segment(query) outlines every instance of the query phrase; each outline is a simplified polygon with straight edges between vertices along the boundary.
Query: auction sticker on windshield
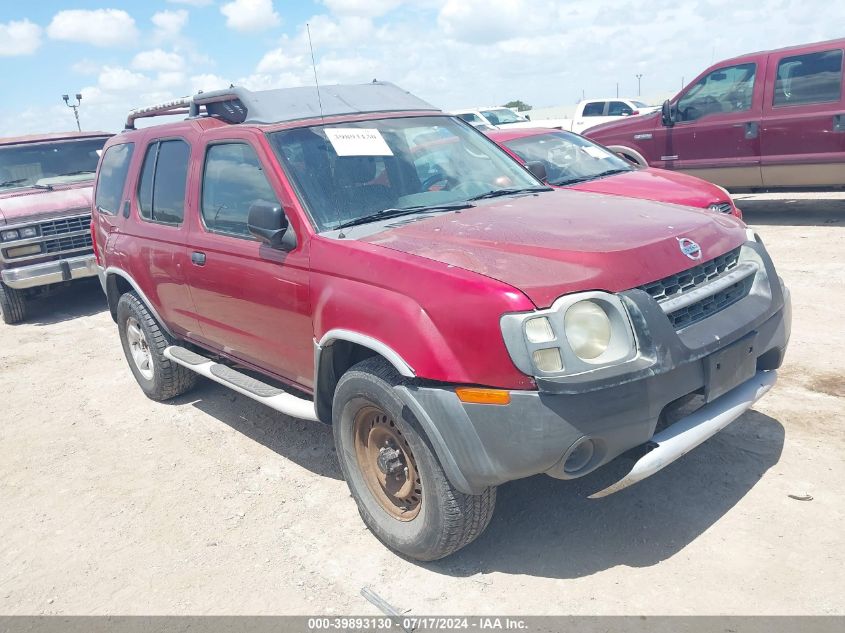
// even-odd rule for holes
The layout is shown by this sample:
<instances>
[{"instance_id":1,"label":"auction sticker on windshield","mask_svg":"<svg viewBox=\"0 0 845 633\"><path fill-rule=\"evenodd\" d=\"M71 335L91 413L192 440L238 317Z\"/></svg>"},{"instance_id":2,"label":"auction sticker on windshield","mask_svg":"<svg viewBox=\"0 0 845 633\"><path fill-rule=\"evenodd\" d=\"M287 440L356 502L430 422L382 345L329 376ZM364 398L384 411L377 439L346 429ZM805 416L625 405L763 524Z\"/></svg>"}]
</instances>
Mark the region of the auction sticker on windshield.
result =
<instances>
[{"instance_id":1,"label":"auction sticker on windshield","mask_svg":"<svg viewBox=\"0 0 845 633\"><path fill-rule=\"evenodd\" d=\"M603 150L599 148L591 146L583 146L581 149L592 158L601 159L608 158L609 154Z\"/></svg>"},{"instance_id":2,"label":"auction sticker on windshield","mask_svg":"<svg viewBox=\"0 0 845 633\"><path fill-rule=\"evenodd\" d=\"M392 152L379 131L371 128L326 128L325 133L338 156L393 156Z\"/></svg>"}]
</instances>

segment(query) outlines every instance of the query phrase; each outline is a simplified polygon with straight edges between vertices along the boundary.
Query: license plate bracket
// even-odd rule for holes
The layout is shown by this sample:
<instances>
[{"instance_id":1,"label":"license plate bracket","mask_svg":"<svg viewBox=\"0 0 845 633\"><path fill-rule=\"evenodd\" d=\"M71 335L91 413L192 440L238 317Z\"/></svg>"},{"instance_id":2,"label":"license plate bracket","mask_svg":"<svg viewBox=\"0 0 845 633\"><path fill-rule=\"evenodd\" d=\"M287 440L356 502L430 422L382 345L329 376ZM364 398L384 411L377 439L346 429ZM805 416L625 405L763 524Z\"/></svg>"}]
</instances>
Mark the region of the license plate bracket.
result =
<instances>
[{"instance_id":1,"label":"license plate bracket","mask_svg":"<svg viewBox=\"0 0 845 633\"><path fill-rule=\"evenodd\" d=\"M709 403L755 375L756 371L756 342L757 332L755 331L745 336L741 339L725 348L705 358L704 367L705 389L705 401Z\"/></svg>"}]
</instances>

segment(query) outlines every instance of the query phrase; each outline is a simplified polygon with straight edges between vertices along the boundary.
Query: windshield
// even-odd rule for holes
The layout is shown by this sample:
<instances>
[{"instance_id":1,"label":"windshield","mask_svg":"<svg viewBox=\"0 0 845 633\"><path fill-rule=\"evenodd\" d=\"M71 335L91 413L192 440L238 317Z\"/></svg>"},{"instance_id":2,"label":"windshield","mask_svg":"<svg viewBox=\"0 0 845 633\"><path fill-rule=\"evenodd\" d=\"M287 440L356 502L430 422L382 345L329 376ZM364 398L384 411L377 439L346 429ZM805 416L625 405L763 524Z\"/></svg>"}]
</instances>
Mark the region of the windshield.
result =
<instances>
[{"instance_id":1,"label":"windshield","mask_svg":"<svg viewBox=\"0 0 845 633\"><path fill-rule=\"evenodd\" d=\"M100 153L107 139L103 137L51 142L31 143L6 146L0 146L0 190L5 189L38 186L48 187L55 185L93 179Z\"/></svg>"},{"instance_id":2,"label":"windshield","mask_svg":"<svg viewBox=\"0 0 845 633\"><path fill-rule=\"evenodd\" d=\"M511 110L507 108L498 108L500 109L487 110L481 111L482 115L493 125L503 125L507 124L525 122L525 118L515 113Z\"/></svg>"},{"instance_id":3,"label":"windshield","mask_svg":"<svg viewBox=\"0 0 845 633\"><path fill-rule=\"evenodd\" d=\"M451 116L426 116L422 117L394 118L298 128L270 133L270 138L288 173L293 179L318 231L326 231L361 220L373 221L371 217L382 212L386 215L453 206L495 191L505 193L520 189L542 189L541 184L486 137Z\"/></svg>"},{"instance_id":4,"label":"windshield","mask_svg":"<svg viewBox=\"0 0 845 633\"><path fill-rule=\"evenodd\" d=\"M546 167L547 181L551 184L559 185L588 180L620 171L629 171L634 168L626 161L600 146L576 134L560 131L509 140L503 143L525 162L539 161Z\"/></svg>"},{"instance_id":5,"label":"windshield","mask_svg":"<svg viewBox=\"0 0 845 633\"><path fill-rule=\"evenodd\" d=\"M647 104L643 102L639 101L631 101L631 102L635 107L640 108L647 108L652 107Z\"/></svg>"}]
</instances>

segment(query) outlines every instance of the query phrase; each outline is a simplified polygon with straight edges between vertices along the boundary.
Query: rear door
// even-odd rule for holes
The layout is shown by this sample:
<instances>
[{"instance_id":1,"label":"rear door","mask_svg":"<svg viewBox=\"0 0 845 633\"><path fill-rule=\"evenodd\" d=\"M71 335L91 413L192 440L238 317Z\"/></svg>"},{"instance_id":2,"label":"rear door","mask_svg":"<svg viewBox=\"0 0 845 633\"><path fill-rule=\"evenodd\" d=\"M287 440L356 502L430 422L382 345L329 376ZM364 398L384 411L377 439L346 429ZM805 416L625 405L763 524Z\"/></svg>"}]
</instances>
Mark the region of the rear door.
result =
<instances>
[{"instance_id":1,"label":"rear door","mask_svg":"<svg viewBox=\"0 0 845 633\"><path fill-rule=\"evenodd\" d=\"M310 304L307 241L293 214L287 212L293 205L289 189L282 187L280 173L274 170L274 158L261 141L261 136L248 130L224 130L225 136L219 138L219 130L213 131L204 148L198 180L196 209L192 210L188 279L201 327L200 342L248 365L276 375L305 388L313 385L313 333ZM250 206L258 201L282 205L298 238L298 245L290 252L275 250L259 242L248 231L247 223Z\"/></svg>"},{"instance_id":2,"label":"rear door","mask_svg":"<svg viewBox=\"0 0 845 633\"><path fill-rule=\"evenodd\" d=\"M718 67L702 76L682 93L676 102L678 120L674 127L663 128L663 133L654 136L663 148L653 166L681 170L728 187L753 187L762 185L760 166L760 133L766 57L762 56L756 59Z\"/></svg>"},{"instance_id":3,"label":"rear door","mask_svg":"<svg viewBox=\"0 0 845 633\"><path fill-rule=\"evenodd\" d=\"M845 102L843 98L843 51L841 47L822 49L801 54L785 53L771 54L768 66L762 137L762 173L764 185L772 187L797 186L828 186L845 184Z\"/></svg>"}]
</instances>

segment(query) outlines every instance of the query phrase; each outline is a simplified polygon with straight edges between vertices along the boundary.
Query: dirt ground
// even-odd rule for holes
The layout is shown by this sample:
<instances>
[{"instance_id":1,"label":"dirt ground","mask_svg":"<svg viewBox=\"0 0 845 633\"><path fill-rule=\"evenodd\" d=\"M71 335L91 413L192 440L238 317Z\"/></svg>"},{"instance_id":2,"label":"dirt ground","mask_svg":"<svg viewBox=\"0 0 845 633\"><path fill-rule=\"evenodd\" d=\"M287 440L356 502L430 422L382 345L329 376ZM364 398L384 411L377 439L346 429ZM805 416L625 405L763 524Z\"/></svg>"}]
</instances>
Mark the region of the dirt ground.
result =
<instances>
[{"instance_id":1,"label":"dirt ground","mask_svg":"<svg viewBox=\"0 0 845 633\"><path fill-rule=\"evenodd\" d=\"M540 476L501 486L496 516L482 538L449 559L424 565L406 561L387 550L364 528L339 472L328 427L285 418L212 382L167 405L146 400L132 378L96 280L37 303L28 324L0 327L0 374L4 390L0 419L0 614L379 614L359 593L365 585L408 614L845 614L845 320L845 195L779 200L772 196L737 196L748 220L760 233L793 293L794 319L791 347L778 385L756 408L696 450L647 481L600 501L585 499L623 469L618 463L577 482L566 483Z\"/></svg>"}]
</instances>

